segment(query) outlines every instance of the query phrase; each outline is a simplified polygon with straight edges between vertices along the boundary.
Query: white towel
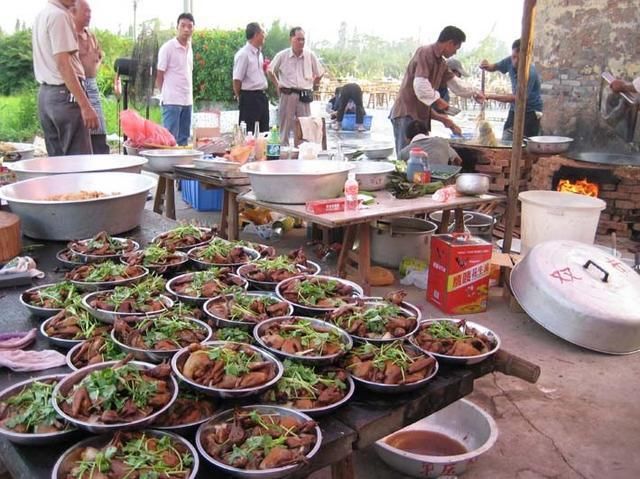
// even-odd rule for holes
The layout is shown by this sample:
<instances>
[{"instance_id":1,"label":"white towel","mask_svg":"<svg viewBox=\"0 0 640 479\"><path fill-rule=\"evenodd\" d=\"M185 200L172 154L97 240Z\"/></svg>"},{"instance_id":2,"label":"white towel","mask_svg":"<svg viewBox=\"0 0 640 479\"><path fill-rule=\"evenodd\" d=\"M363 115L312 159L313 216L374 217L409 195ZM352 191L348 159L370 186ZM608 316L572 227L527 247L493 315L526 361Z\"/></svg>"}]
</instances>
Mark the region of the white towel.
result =
<instances>
[{"instance_id":1,"label":"white towel","mask_svg":"<svg viewBox=\"0 0 640 479\"><path fill-rule=\"evenodd\" d=\"M323 134L323 129L322 118L316 117L299 117L298 120L299 120L302 134L302 139L313 143L322 144Z\"/></svg>"}]
</instances>

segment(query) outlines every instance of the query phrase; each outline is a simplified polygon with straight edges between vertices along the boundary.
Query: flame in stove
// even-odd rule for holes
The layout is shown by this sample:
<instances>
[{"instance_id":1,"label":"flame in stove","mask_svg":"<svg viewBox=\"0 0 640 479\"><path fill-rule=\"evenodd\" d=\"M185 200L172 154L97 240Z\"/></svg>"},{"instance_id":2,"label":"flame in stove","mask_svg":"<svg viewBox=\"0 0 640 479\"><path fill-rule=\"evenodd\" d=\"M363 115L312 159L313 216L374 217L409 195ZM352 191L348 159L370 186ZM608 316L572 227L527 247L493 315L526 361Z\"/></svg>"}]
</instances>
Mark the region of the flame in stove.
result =
<instances>
[{"instance_id":1,"label":"flame in stove","mask_svg":"<svg viewBox=\"0 0 640 479\"><path fill-rule=\"evenodd\" d=\"M585 179L574 182L564 179L560 180L557 187L557 191L562 192L567 192L571 193L580 194L593 197L598 197L599 189L598 184L589 182Z\"/></svg>"}]
</instances>

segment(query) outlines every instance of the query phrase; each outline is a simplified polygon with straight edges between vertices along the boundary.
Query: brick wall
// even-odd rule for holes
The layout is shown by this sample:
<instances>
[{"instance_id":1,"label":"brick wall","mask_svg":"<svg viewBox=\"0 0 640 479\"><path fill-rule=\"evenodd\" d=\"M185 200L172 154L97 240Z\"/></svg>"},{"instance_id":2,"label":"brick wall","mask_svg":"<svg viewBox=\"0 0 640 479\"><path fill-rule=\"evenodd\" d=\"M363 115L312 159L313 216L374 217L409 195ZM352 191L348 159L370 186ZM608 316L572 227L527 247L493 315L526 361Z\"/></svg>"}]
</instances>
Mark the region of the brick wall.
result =
<instances>
[{"instance_id":1,"label":"brick wall","mask_svg":"<svg viewBox=\"0 0 640 479\"><path fill-rule=\"evenodd\" d=\"M630 79L640 76L640 44L638 31L640 23L640 6L637 0L538 0L535 29L534 62L541 77L543 98L545 104L542 128L544 133L571 136L576 139L579 146L595 145L600 150L627 152L640 151L640 145L626 143L615 136L601 123L597 105L601 72L608 71L619 77Z\"/></svg>"}]
</instances>

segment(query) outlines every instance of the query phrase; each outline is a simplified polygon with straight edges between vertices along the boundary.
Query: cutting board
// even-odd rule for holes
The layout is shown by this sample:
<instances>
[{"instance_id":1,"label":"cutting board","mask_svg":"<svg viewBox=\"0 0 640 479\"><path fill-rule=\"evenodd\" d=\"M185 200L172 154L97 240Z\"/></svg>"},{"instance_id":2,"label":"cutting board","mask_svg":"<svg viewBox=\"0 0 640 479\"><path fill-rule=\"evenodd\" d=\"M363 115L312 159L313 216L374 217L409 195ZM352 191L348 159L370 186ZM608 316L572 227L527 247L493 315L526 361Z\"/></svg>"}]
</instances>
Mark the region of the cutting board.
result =
<instances>
[{"instance_id":1,"label":"cutting board","mask_svg":"<svg viewBox=\"0 0 640 479\"><path fill-rule=\"evenodd\" d=\"M21 242L20 219L18 216L12 213L0 211L0 262L5 262L13 258L19 254L21 250Z\"/></svg>"}]
</instances>

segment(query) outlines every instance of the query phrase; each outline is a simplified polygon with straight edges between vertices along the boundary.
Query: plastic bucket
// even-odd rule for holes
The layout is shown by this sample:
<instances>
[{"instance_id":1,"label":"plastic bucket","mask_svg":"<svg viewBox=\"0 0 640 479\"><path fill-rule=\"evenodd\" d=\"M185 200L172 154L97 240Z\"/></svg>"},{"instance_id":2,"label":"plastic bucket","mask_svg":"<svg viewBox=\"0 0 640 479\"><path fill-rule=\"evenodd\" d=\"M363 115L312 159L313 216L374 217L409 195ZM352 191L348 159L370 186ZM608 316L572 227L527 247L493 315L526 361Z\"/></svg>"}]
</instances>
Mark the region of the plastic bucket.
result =
<instances>
[{"instance_id":1,"label":"plastic bucket","mask_svg":"<svg viewBox=\"0 0 640 479\"><path fill-rule=\"evenodd\" d=\"M572 240L593 245L601 211L606 208L606 203L600 199L578 194L552 191L535 190L519 193L519 199L522 203L521 230L522 255L526 254L529 250L539 243L552 240Z\"/></svg>"}]
</instances>

